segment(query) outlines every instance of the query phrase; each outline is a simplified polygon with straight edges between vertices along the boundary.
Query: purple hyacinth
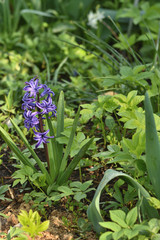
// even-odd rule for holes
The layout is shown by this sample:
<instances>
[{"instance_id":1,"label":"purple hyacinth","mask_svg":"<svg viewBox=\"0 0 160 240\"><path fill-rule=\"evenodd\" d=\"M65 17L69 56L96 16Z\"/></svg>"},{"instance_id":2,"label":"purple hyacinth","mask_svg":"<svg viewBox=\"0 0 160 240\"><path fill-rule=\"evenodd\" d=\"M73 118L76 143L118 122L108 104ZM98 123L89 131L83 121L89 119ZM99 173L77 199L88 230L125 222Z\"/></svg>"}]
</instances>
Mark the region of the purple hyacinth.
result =
<instances>
[{"instance_id":1,"label":"purple hyacinth","mask_svg":"<svg viewBox=\"0 0 160 240\"><path fill-rule=\"evenodd\" d=\"M48 137L50 136L45 136L48 134L49 130L48 130L45 132L39 133L41 132L37 132L33 129L35 135L34 139L37 141L38 141L36 145L36 149L37 148L42 144L40 143L49 143L49 141L46 141L50 138L54 138L54 136Z\"/></svg>"},{"instance_id":2,"label":"purple hyacinth","mask_svg":"<svg viewBox=\"0 0 160 240\"><path fill-rule=\"evenodd\" d=\"M48 101L48 96L49 98L51 93L53 96L55 95L53 91L49 88L48 87L46 84L43 84L42 88L45 90L41 93L41 97L45 97L43 96L48 95L47 99Z\"/></svg>"},{"instance_id":3,"label":"purple hyacinth","mask_svg":"<svg viewBox=\"0 0 160 240\"><path fill-rule=\"evenodd\" d=\"M52 102L51 94L53 96L55 95L53 91L45 84L41 84L39 83L39 79L37 79L37 77L32 78L29 82L25 82L26 86L23 88L26 92L24 95L22 101L23 99L22 109L24 109L24 116L25 118L24 123L25 127L29 130L31 127L35 135L34 139L38 141L36 145L36 149L41 143L47 144L45 143L48 143L47 139L52 138L54 136L50 137L46 136L49 131L50 130L44 131L43 127L44 125L42 121L45 119L44 114L45 116L50 118L56 116L56 107ZM36 132L33 128L34 128L38 131L40 131L41 132Z\"/></svg>"},{"instance_id":4,"label":"purple hyacinth","mask_svg":"<svg viewBox=\"0 0 160 240\"><path fill-rule=\"evenodd\" d=\"M28 91L27 93L25 93L22 99L24 103L22 105L22 109L24 110L31 109L29 110L35 109L36 104L35 103L35 99L34 98L30 98L29 95Z\"/></svg>"},{"instance_id":5,"label":"purple hyacinth","mask_svg":"<svg viewBox=\"0 0 160 240\"><path fill-rule=\"evenodd\" d=\"M56 116L56 107L53 103L52 105L52 98L50 97L49 96L48 101L44 100L42 100L42 103L38 103L37 101L36 105L38 108L43 110L41 113L42 115L47 114L51 112L52 112L52 114L49 118L53 116Z\"/></svg>"},{"instance_id":6,"label":"purple hyacinth","mask_svg":"<svg viewBox=\"0 0 160 240\"><path fill-rule=\"evenodd\" d=\"M24 114L25 119L24 124L28 131L30 128L36 127L34 128L38 129L39 127L38 128L39 123L39 119L35 116L38 115L38 112L33 112L33 113L29 110L27 111L25 111Z\"/></svg>"},{"instance_id":7,"label":"purple hyacinth","mask_svg":"<svg viewBox=\"0 0 160 240\"><path fill-rule=\"evenodd\" d=\"M38 85L39 81L40 80L35 78L37 77L34 77L34 78L29 81L30 82L25 82L26 85L28 85L23 88L23 89L28 92L30 93L30 97L34 96L35 99L36 97L36 96L39 91L39 89L40 89L44 86L42 84Z\"/></svg>"}]
</instances>

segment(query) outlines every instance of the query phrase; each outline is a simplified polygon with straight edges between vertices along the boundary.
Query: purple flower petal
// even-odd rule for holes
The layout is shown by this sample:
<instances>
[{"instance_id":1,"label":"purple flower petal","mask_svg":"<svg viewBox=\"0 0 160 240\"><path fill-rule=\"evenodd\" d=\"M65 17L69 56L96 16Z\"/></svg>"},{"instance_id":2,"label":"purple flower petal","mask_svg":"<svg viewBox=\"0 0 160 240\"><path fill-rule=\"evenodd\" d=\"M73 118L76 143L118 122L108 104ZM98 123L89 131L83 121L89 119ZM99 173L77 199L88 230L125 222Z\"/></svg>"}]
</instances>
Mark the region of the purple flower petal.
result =
<instances>
[{"instance_id":1,"label":"purple flower petal","mask_svg":"<svg viewBox=\"0 0 160 240\"><path fill-rule=\"evenodd\" d=\"M47 132L40 133L42 132L36 132L33 128L33 131L35 135L34 140L38 141L36 145L36 149L41 143L48 143L47 139L48 140L50 138L54 138L54 136L45 136L48 134L49 130L45 131Z\"/></svg>"}]
</instances>

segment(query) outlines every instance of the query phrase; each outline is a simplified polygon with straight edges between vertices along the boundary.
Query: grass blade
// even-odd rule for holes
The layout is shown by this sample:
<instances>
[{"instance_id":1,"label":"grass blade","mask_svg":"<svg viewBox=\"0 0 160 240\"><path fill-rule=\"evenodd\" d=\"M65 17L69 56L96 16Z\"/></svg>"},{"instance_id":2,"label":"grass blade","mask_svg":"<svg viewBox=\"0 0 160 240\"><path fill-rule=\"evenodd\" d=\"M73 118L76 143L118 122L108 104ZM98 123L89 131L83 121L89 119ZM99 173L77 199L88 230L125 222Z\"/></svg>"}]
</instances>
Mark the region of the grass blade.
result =
<instances>
[{"instance_id":1,"label":"grass blade","mask_svg":"<svg viewBox=\"0 0 160 240\"><path fill-rule=\"evenodd\" d=\"M61 62L56 70L54 75L54 79L53 79L55 86L57 83L58 75L60 70L62 67L66 62L68 58L68 57L65 58L61 61L63 62Z\"/></svg>"},{"instance_id":2,"label":"grass blade","mask_svg":"<svg viewBox=\"0 0 160 240\"><path fill-rule=\"evenodd\" d=\"M158 137L155 123L154 118L152 107L148 94L147 92L145 95L145 111L146 131L146 163L147 169L151 183L152 183L154 190L158 199L160 199L160 189L159 185L160 181L160 145Z\"/></svg>"},{"instance_id":3,"label":"grass blade","mask_svg":"<svg viewBox=\"0 0 160 240\"><path fill-rule=\"evenodd\" d=\"M38 10L24 9L25 10L21 10L21 14L26 14L24 13L39 15L37 16L49 17L53 18L53 15L47 12L43 12Z\"/></svg>"}]
</instances>

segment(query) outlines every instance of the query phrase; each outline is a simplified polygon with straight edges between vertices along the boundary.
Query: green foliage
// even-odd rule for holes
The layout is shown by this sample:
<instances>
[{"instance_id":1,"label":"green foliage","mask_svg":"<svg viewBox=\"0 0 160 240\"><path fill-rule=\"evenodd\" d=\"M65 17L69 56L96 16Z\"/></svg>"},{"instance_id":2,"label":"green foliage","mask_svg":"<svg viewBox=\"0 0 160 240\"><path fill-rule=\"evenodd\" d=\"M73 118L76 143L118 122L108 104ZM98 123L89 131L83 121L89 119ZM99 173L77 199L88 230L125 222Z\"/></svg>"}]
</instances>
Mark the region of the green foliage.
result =
<instances>
[{"instance_id":1,"label":"green foliage","mask_svg":"<svg viewBox=\"0 0 160 240\"><path fill-rule=\"evenodd\" d=\"M72 161L68 165L68 159L74 138L78 122L79 116L79 110L78 110L70 133L68 143L64 153L63 144L53 139L52 139L48 145L49 149L49 157L50 165L49 171L46 169L43 163L35 152L31 146L23 133L16 123L12 119L11 121L15 129L23 142L39 167L41 171L40 172L34 167L35 163L31 162L28 156L20 151L7 132L0 126L0 132L2 137L6 142L11 149L16 155L19 159L26 167L25 169L22 169L17 172L18 175L14 174L18 180L14 184L21 182L22 184L26 181L26 177L36 186L39 188L43 188L46 192L50 193L55 184L62 185L67 182L70 176L94 139L88 139L83 143L81 147L76 153ZM64 95L62 91L59 98L58 106L57 119L56 137L59 138L64 130ZM51 120L49 119L47 121L51 136L55 136ZM46 189L49 187L49 190Z\"/></svg>"},{"instance_id":2,"label":"green foliage","mask_svg":"<svg viewBox=\"0 0 160 240\"><path fill-rule=\"evenodd\" d=\"M160 193L159 186L158 182L160 181L159 173L160 167L160 157L159 159L160 153L160 145L158 137L155 123L153 113L151 102L150 102L148 94L146 92L145 99L145 105L146 119L145 117L146 125L146 163L147 169L151 183L152 183L155 193L158 199L160 199Z\"/></svg>"},{"instance_id":3,"label":"green foliage","mask_svg":"<svg viewBox=\"0 0 160 240\"><path fill-rule=\"evenodd\" d=\"M110 169L105 172L104 176L99 185L97 189L91 204L88 209L88 216L90 220L94 226L95 230L99 233L104 230L101 226L104 227L104 223L99 223L103 221L100 211L99 206L100 195L102 190L109 181L116 177L120 177L136 188L139 192L140 191L144 198L144 200L142 199L141 207L142 209L142 214L147 214L148 218L155 217L159 217L158 213L149 207L148 201L150 201L150 205L155 207L156 209L159 208L159 202L154 198L150 198L149 194L141 185L128 175L121 172L118 172ZM145 98L145 103L146 135L146 164L149 177L153 187L153 194L155 193L159 200L159 184L158 186L159 178L159 172L158 168L159 160L159 142L152 108L147 92ZM128 228L124 220L125 218L125 213L120 210L115 210L119 214L121 219L117 220L117 214L115 218L111 215L111 219L115 221L113 222L119 223L120 226L124 228ZM128 229L126 234L121 228L117 228L119 232L115 234L114 239L120 239L123 235L132 234L131 236L129 235L128 239L132 239L134 237L134 231L128 231ZM107 239L112 239L110 234L110 237ZM109 233L108 234L103 236L107 237ZM133 222L137 221L135 219ZM138 233L136 231L136 236ZM112 230L114 229L116 228L112 228ZM127 216L126 219L127 222Z\"/></svg>"},{"instance_id":4,"label":"green foliage","mask_svg":"<svg viewBox=\"0 0 160 240\"><path fill-rule=\"evenodd\" d=\"M132 209L126 214L124 211L120 210L114 210L110 211L110 217L112 221L113 222L104 222L99 224L109 230L108 232L102 234L99 239L102 240L108 240L115 239L113 240L124 239L131 239L135 240L146 239L158 239L160 235L159 233L160 227L160 220L153 218L147 223L143 222L139 224L135 223L137 222L138 213L137 215L137 207L136 207Z\"/></svg>"},{"instance_id":5,"label":"green foliage","mask_svg":"<svg viewBox=\"0 0 160 240\"><path fill-rule=\"evenodd\" d=\"M100 202L100 196L103 189L108 182L117 177L119 177L121 178L136 188L137 192L138 190L144 198L144 202L142 198L142 205L141 205L143 212L143 214L147 215L149 217L158 217L158 212L150 206L146 200L150 197L149 193L144 189L142 185L139 184L136 180L132 178L128 175L117 171L110 169L105 172L104 176L101 181L96 191L93 199L87 211L88 217L89 219L92 223L97 233L103 232L104 230L104 228L98 223L103 222L103 219L101 215L99 206Z\"/></svg>"},{"instance_id":6,"label":"green foliage","mask_svg":"<svg viewBox=\"0 0 160 240\"><path fill-rule=\"evenodd\" d=\"M38 235L39 235L39 233L44 231L48 229L49 225L49 220L47 220L42 223L41 222L41 218L36 210L34 213L31 209L28 214L25 210L21 210L21 212L18 216L18 219L19 221L22 225L22 230L27 233L33 238Z\"/></svg>"},{"instance_id":7,"label":"green foliage","mask_svg":"<svg viewBox=\"0 0 160 240\"><path fill-rule=\"evenodd\" d=\"M21 210L21 212L18 216L18 219L21 225L22 225L20 228L16 227L11 227L6 239L9 240L10 240L14 237L15 240L27 240L29 235L32 239L35 239L36 236L40 235L40 233L47 230L49 226L49 220L47 220L42 223L41 222L41 218L37 211L33 212L31 209L28 214L28 212L24 210Z\"/></svg>"}]
</instances>

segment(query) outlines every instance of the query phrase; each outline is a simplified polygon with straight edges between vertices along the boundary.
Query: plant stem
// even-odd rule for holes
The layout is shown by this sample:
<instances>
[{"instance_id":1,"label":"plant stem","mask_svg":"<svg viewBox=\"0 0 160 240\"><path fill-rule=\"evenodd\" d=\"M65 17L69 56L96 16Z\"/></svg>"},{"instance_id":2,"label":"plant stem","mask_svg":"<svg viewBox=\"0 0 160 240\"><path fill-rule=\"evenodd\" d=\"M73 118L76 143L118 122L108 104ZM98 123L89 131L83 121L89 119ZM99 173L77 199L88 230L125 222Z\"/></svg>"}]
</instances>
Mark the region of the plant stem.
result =
<instances>
[{"instance_id":1,"label":"plant stem","mask_svg":"<svg viewBox=\"0 0 160 240\"><path fill-rule=\"evenodd\" d=\"M43 143L44 148L45 152L45 155L48 166L48 168L50 168L49 159L48 148L47 143ZM41 133L45 132L44 131L43 124L42 116L40 115L39 115L39 124ZM38 102L40 102L39 97L39 92L37 95Z\"/></svg>"}]
</instances>

